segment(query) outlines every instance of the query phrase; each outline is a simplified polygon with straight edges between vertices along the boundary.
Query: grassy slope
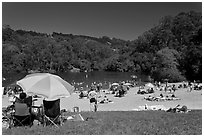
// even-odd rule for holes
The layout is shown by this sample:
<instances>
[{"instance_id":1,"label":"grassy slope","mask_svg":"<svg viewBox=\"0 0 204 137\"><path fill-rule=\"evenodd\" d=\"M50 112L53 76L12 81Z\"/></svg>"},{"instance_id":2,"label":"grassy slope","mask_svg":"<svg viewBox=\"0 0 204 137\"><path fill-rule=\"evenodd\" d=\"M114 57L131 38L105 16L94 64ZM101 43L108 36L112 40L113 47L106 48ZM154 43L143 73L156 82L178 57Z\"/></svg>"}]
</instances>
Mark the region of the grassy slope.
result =
<instances>
[{"instance_id":1,"label":"grassy slope","mask_svg":"<svg viewBox=\"0 0 204 137\"><path fill-rule=\"evenodd\" d=\"M40 135L47 134L45 135L52 134L50 135L58 134L63 135L61 134L66 134L91 135L122 135L120 134L127 135L162 135L160 134L167 135L177 134L187 135L202 134L202 110L195 110L186 114L176 113L169 113L162 111L143 111L139 112L129 111L124 112L120 111L104 112L82 112L81 114L85 119L89 119L86 121L76 121L78 122L71 121L67 121L63 126L58 129L53 126L52 127L48 127L34 126L30 128L25 126L24 128L20 127L6 130L3 130L3 134L29 134Z\"/></svg>"}]
</instances>

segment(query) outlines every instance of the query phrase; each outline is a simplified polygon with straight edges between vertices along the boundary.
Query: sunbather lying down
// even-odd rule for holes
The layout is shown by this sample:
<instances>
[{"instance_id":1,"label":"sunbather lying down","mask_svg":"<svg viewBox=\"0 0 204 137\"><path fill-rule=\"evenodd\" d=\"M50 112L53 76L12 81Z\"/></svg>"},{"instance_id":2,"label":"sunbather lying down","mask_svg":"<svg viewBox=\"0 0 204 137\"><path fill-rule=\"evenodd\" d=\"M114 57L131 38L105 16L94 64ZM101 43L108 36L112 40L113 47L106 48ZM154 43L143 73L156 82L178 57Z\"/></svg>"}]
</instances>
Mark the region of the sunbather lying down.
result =
<instances>
[{"instance_id":1,"label":"sunbather lying down","mask_svg":"<svg viewBox=\"0 0 204 137\"><path fill-rule=\"evenodd\" d=\"M149 106L146 104L143 106L139 106L138 108L140 109L134 109L138 111L149 110L168 110L162 105L155 105Z\"/></svg>"},{"instance_id":2,"label":"sunbather lying down","mask_svg":"<svg viewBox=\"0 0 204 137\"><path fill-rule=\"evenodd\" d=\"M113 101L109 99L108 100L107 96L103 96L105 97L103 99L98 102L101 103L108 103Z\"/></svg>"},{"instance_id":3,"label":"sunbather lying down","mask_svg":"<svg viewBox=\"0 0 204 137\"><path fill-rule=\"evenodd\" d=\"M178 105L174 108L170 108L168 109L162 105L158 105L148 106L147 104L144 106L139 106L139 109L132 109L136 111L140 111L155 110L155 111L158 110L156 111L160 110L158 111L162 110L166 112L179 113L186 113L192 110L187 109L187 106L183 105L183 106Z\"/></svg>"},{"instance_id":4,"label":"sunbather lying down","mask_svg":"<svg viewBox=\"0 0 204 137\"><path fill-rule=\"evenodd\" d=\"M143 98L149 101L169 101L176 100L180 100L180 98L175 97L175 95L170 96L166 96L166 97L161 94L159 95L161 96L155 97L151 96L145 97Z\"/></svg>"},{"instance_id":5,"label":"sunbather lying down","mask_svg":"<svg viewBox=\"0 0 204 137\"><path fill-rule=\"evenodd\" d=\"M179 104L174 108L170 108L167 110L166 111L166 112L179 113L186 113L190 111L190 110L187 109L187 106L183 105L184 106L180 106Z\"/></svg>"}]
</instances>

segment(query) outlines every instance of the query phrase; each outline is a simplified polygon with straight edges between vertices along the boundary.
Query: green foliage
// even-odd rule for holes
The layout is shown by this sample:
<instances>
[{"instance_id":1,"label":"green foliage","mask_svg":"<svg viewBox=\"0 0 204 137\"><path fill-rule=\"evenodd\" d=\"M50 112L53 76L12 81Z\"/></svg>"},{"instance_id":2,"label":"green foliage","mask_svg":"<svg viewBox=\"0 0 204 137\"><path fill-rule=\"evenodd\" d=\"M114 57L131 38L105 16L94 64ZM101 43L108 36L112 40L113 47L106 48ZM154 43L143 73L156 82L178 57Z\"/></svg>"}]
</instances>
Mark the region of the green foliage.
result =
<instances>
[{"instance_id":1,"label":"green foliage","mask_svg":"<svg viewBox=\"0 0 204 137\"><path fill-rule=\"evenodd\" d=\"M179 55L179 54L176 50L172 49L167 48L169 47L160 50L156 53L156 57L154 61L155 63L154 70L152 71L152 75L156 81L159 81L163 79L169 79L169 82L175 82L184 81L185 79L183 75L182 77L180 70L179 72L178 68L177 68L179 64L178 63L177 58Z\"/></svg>"},{"instance_id":2,"label":"green foliage","mask_svg":"<svg viewBox=\"0 0 204 137\"><path fill-rule=\"evenodd\" d=\"M166 79L170 80L168 81L171 82L177 82L184 81L186 80L184 76L182 76L180 72L179 73L178 69L174 68L162 68L160 69L159 69L155 71L153 71L152 78L153 76L154 80L159 81Z\"/></svg>"},{"instance_id":3,"label":"green foliage","mask_svg":"<svg viewBox=\"0 0 204 137\"><path fill-rule=\"evenodd\" d=\"M58 72L65 72L74 67L84 70L90 71L94 70L117 71L126 72L131 71L151 75L154 79L161 80L166 77L173 81L178 81L185 77L189 80L202 80L202 14L192 11L186 13L182 12L174 17L168 16L163 17L156 26L145 32L135 40L129 41L113 38L105 36L98 38L87 36L68 34L57 33L55 32L51 35L31 31L19 30L12 30L9 25L3 25L2 34L2 63L3 73L8 72L17 71L21 72L33 69L44 70L54 70Z\"/></svg>"},{"instance_id":4,"label":"green foliage","mask_svg":"<svg viewBox=\"0 0 204 137\"><path fill-rule=\"evenodd\" d=\"M189 80L202 80L202 58L202 29L201 31L202 25L202 20L201 13L196 12L192 11L187 13L181 13L174 17L168 16L162 18L157 26L147 31L136 40L132 41L131 46L133 49L130 55L133 59L135 64L139 68L141 68L142 72L146 72L153 76L153 78L161 81L163 77L168 77L165 75L161 76L160 73L168 69L169 75L175 75L179 74L173 78L169 78L173 81L178 81L184 77L185 77ZM147 52L153 54L152 61L150 57L148 60L146 54ZM147 62L149 63L142 63ZM178 79L175 78L178 77Z\"/></svg>"}]
</instances>

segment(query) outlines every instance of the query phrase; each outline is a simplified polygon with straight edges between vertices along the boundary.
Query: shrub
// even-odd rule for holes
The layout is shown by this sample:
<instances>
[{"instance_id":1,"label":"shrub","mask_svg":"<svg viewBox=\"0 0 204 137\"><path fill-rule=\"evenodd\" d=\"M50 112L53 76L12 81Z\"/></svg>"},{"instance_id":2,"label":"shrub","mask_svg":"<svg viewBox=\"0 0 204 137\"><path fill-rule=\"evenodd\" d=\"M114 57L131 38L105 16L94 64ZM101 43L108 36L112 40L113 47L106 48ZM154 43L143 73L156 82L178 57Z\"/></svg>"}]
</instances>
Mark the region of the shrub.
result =
<instances>
[{"instance_id":1,"label":"shrub","mask_svg":"<svg viewBox=\"0 0 204 137\"><path fill-rule=\"evenodd\" d=\"M162 81L164 79L168 79L170 83L171 82L179 82L184 81L186 80L184 76L182 76L178 69L174 68L163 68L158 70L152 73L154 74L152 76L154 80L158 81Z\"/></svg>"}]
</instances>

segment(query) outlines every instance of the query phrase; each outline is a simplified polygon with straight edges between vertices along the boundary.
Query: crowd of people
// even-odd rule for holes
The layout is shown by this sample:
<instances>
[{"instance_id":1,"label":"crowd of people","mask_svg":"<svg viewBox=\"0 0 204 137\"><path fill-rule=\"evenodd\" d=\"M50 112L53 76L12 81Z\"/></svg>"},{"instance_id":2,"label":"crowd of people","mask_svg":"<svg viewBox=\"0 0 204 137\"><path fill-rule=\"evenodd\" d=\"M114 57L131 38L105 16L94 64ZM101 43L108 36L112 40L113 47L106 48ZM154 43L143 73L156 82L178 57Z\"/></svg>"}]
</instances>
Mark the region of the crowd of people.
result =
<instances>
[{"instance_id":1,"label":"crowd of people","mask_svg":"<svg viewBox=\"0 0 204 137\"><path fill-rule=\"evenodd\" d=\"M156 97L149 95L148 97L144 97L145 100L152 101L169 101L180 100L180 98L176 97L174 94L170 95L163 96L165 95L161 94L160 95Z\"/></svg>"},{"instance_id":2,"label":"crowd of people","mask_svg":"<svg viewBox=\"0 0 204 137\"><path fill-rule=\"evenodd\" d=\"M94 102L96 107L97 105L95 104L102 103L107 103L112 102L107 96L106 94L113 94L114 97L124 97L127 93L130 87L132 86L133 87L137 85L133 82L135 81L128 81L124 82L114 83L109 83L109 87L108 92L102 88L104 84L100 83L93 82L88 90L85 91L83 88L80 88L80 91L79 98L88 97L86 98L90 99L90 104ZM200 83L196 82L183 82L183 83L179 85L171 84L167 82L163 83L159 82L155 82L154 84L153 82L154 87L149 87L145 88L145 85L141 86L139 86L139 89L136 94L151 94L155 92L156 91L164 91L165 95L161 93L159 96L153 96L149 95L148 97L144 97L145 100L152 101L169 101L180 100L180 98L175 96L175 92L180 88L185 88L190 92L194 90L200 90L202 89L202 85ZM91 95L88 93L93 93L93 91L94 91L96 95L95 94L94 98L89 96ZM129 86L125 85L125 83L131 83ZM168 94L168 95L165 94L169 93Z\"/></svg>"},{"instance_id":3,"label":"crowd of people","mask_svg":"<svg viewBox=\"0 0 204 137\"><path fill-rule=\"evenodd\" d=\"M81 99L85 97L85 98L89 99L90 105L90 109L93 111L97 111L98 102L102 104L106 103L113 102L112 100L108 98L110 96L106 94L110 94L114 96L112 97L123 97L127 94L130 87L133 87L137 85L134 81L120 81L122 82L115 83L107 82L103 83L99 82L94 82L89 86L85 87L80 87L78 91L79 91L79 98ZM150 94L155 92L156 91L163 91L168 92L172 95L167 95L159 94L161 95L155 97L150 95L148 97L144 97L145 100L152 101L164 101L179 100L179 98L175 96L175 92L180 88L186 88L188 92L192 92L194 90L201 90L202 88L202 84L194 81L195 82L183 82L180 84L176 86L175 84L170 84L167 82L164 83L158 82L153 83L154 87L148 87L147 89L143 88L146 86L139 86L139 91L138 89L137 94ZM3 94L8 94L9 98L11 102L15 100L16 98L15 94L22 92L22 89L19 87L9 88L9 87L4 91L7 91ZM108 84L109 89L104 89L104 83L106 85Z\"/></svg>"},{"instance_id":4,"label":"crowd of people","mask_svg":"<svg viewBox=\"0 0 204 137\"><path fill-rule=\"evenodd\" d=\"M165 85L163 85L159 82L156 82L154 83L157 90L162 91L169 92L173 92L173 93L180 88L184 88L188 89L185 91L190 92L192 92L194 90L201 90L202 88L202 83L201 83L198 81L191 82L189 81L187 82L183 81L182 83L177 86L175 84L171 84L165 83Z\"/></svg>"},{"instance_id":5,"label":"crowd of people","mask_svg":"<svg viewBox=\"0 0 204 137\"><path fill-rule=\"evenodd\" d=\"M101 82L98 83L94 82L93 82L88 90L84 90L84 88L82 87L80 88L79 93L79 99L83 99L85 97L89 99L90 103L90 110L94 111L98 111L97 110L98 103L102 103L101 104L113 102L111 99L110 100L106 94L110 94L114 96L115 97L124 97L127 93L130 88L130 86L133 86L134 84L127 83L129 84L127 85L124 84L131 81L122 81L124 82L114 83L109 83L109 88L105 90L105 89L102 88L103 86Z\"/></svg>"},{"instance_id":6,"label":"crowd of people","mask_svg":"<svg viewBox=\"0 0 204 137\"><path fill-rule=\"evenodd\" d=\"M151 94L146 97L144 97L145 100L150 101L169 101L180 100L180 98L176 96L176 93L178 89L182 88L186 89L186 91L190 92L203 89L202 88L202 84L199 82L193 81L195 82L183 82L179 85L166 82L164 83L158 82L152 83L148 83L141 86L142 85L137 85L136 81L123 81L119 82L112 82L114 83L108 82L103 83L99 82L94 82L89 86L84 87L80 87L78 91L79 99L83 99L84 98L88 100L90 105L90 111L96 112L98 110L99 104L105 104L117 102L112 98L120 98L125 97L131 87L139 86L139 92L138 90L136 94ZM6 109L7 110L5 111L14 110L15 103L25 103L28 107L33 109L28 110L30 111L32 116L32 122L35 118L39 121L43 121L41 120L43 119L37 118L39 113L35 113L33 108L34 104L33 105L35 96L29 96L25 93L24 93L22 88L20 86L16 85L17 86L9 86L5 88L3 94L5 95L7 94L11 103ZM184 113L188 112L187 106L181 106L179 105L174 108L169 108L166 112L180 113ZM147 105L146 104L144 110L150 110L150 108L155 111L154 107L147 107ZM104 84L107 86L108 84L108 89L104 89ZM77 105L78 110L74 112L79 112L79 108ZM151 95L154 93L160 93L155 96L156 94ZM161 107L157 109L161 110ZM82 85L82 83L79 84ZM43 102L44 104L44 99ZM41 114L42 116L42 111Z\"/></svg>"},{"instance_id":7,"label":"crowd of people","mask_svg":"<svg viewBox=\"0 0 204 137\"><path fill-rule=\"evenodd\" d=\"M146 90L144 86L140 86L138 92L137 90L137 94L149 94L154 93L154 89L152 88L147 88Z\"/></svg>"}]
</instances>

